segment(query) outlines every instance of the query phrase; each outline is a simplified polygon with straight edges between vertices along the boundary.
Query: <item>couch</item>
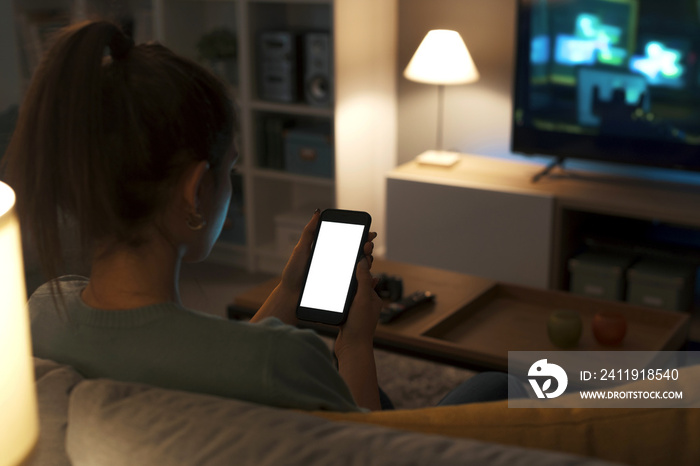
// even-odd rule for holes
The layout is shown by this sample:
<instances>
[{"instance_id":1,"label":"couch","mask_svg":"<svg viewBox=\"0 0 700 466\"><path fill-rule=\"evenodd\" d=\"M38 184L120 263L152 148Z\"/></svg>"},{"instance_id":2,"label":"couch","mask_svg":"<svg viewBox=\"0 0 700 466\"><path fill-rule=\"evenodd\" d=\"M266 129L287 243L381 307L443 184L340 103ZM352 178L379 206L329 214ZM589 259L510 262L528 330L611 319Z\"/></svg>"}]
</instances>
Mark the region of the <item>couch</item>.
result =
<instances>
[{"instance_id":1,"label":"couch","mask_svg":"<svg viewBox=\"0 0 700 466\"><path fill-rule=\"evenodd\" d=\"M226 465L230 464L275 465L355 464L360 465L410 464L545 465L668 464L700 464L700 409L589 409L585 410L532 408L508 409L506 401L447 407L367 413L302 412L272 408L242 401L103 379L87 380L70 367L51 361L34 358L40 417L40 437L29 464L47 466L82 465Z\"/></svg>"}]
</instances>

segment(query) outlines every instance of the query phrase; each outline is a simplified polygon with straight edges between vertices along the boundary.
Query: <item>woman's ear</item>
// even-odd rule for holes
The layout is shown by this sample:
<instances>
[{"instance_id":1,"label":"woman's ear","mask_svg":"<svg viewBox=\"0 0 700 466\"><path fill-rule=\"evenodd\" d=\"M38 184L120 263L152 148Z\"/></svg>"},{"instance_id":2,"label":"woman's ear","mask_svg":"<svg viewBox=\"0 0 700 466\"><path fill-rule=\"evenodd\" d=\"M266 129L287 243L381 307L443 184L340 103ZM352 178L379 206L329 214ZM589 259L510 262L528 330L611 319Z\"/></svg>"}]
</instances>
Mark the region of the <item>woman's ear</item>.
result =
<instances>
[{"instance_id":1,"label":"woman's ear","mask_svg":"<svg viewBox=\"0 0 700 466\"><path fill-rule=\"evenodd\" d=\"M209 163L206 161L198 161L190 164L187 168L183 176L184 200L186 204L186 208L196 213L199 207L201 189L204 178L209 169Z\"/></svg>"}]
</instances>

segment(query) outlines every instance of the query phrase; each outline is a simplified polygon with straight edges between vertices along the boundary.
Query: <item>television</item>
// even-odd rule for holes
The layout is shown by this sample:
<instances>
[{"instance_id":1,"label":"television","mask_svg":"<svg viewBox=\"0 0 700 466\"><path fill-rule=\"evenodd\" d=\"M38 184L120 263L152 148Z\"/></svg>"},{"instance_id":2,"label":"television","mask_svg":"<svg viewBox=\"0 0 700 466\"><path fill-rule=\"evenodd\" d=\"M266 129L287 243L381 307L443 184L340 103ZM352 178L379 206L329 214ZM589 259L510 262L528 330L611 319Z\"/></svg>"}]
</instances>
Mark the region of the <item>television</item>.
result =
<instances>
[{"instance_id":1,"label":"television","mask_svg":"<svg viewBox=\"0 0 700 466\"><path fill-rule=\"evenodd\" d=\"M524 155L551 156L556 160L575 159L700 171L700 9L698 0L518 0L511 150Z\"/></svg>"}]
</instances>

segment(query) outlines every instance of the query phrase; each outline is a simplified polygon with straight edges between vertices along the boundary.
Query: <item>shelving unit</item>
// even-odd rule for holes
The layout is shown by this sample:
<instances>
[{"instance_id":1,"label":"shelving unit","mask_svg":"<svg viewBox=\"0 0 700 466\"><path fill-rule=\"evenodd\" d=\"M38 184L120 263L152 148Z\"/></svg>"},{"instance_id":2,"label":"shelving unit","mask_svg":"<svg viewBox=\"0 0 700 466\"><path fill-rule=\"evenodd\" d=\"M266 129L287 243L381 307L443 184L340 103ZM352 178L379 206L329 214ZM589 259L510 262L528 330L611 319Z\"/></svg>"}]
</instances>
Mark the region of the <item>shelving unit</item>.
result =
<instances>
[{"instance_id":1,"label":"shelving unit","mask_svg":"<svg viewBox=\"0 0 700 466\"><path fill-rule=\"evenodd\" d=\"M373 230L382 231L384 220L384 174L394 166L396 154L396 75L398 0L32 0L23 2L22 9L30 3L42 8L61 7L72 19L88 17L94 14L120 19L126 11L133 21L135 41L157 40L178 53L209 66L229 83L236 100L240 123L240 154L228 224L210 257L214 260L244 267L251 271L281 272L289 254L275 249L275 215L307 207L310 218L315 208L335 207L370 211L374 219ZM324 31L330 35L332 47L331 104L324 106L306 104L303 96L293 103L275 102L262 98L259 86L259 37L262 32L275 30L300 33ZM290 173L281 165L274 168L262 164L265 137L264 122L267 117L276 117L301 125L326 126L333 156L334 174L329 177ZM197 44L203 35L224 27L236 36L235 60L212 62L201 59Z\"/></svg>"},{"instance_id":2,"label":"shelving unit","mask_svg":"<svg viewBox=\"0 0 700 466\"><path fill-rule=\"evenodd\" d=\"M197 59L194 45L203 32L224 26L235 32L238 38L237 83L233 90L238 104L241 134L239 169L242 198L240 221L245 221L244 239L233 245L223 235L212 253L211 259L243 266L252 271L281 272L289 253L275 249L276 215L306 207L310 218L314 208L336 207L360 209L376 212L375 216L382 225L384 204L382 174L393 166L395 157L396 94L395 79L397 0L204 0L153 0L155 38L186 56ZM262 32L276 30L296 32L323 31L330 33L332 45L332 102L329 106L308 105L303 98L291 104L262 99L259 85L259 59L258 38ZM287 172L282 168L271 168L263 164L264 120L269 116L301 124L327 125L334 155L335 175L329 178ZM375 184L370 190L372 197L363 199L349 193L366 185L366 176L373 177ZM356 99L381 95L381 104L373 107L369 102L359 113L354 107ZM346 163L364 164L368 171L344 170ZM361 117L361 124L344 118L348 110ZM358 141L359 133L366 124L375 129Z\"/></svg>"}]
</instances>

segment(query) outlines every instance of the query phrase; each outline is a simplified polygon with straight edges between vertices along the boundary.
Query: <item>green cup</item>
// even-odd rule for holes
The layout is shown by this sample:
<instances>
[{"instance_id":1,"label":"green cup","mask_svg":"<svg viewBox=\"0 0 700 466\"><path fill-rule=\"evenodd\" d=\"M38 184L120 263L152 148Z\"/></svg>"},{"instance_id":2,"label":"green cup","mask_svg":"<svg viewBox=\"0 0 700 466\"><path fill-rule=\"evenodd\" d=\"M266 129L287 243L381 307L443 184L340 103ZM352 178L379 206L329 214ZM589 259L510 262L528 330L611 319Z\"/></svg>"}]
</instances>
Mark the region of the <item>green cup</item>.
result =
<instances>
[{"instance_id":1,"label":"green cup","mask_svg":"<svg viewBox=\"0 0 700 466\"><path fill-rule=\"evenodd\" d=\"M576 346L581 336L582 330L582 319L578 312L572 310L563 309L553 311L549 316L547 323L548 335L551 342L556 346L560 348L571 348Z\"/></svg>"}]
</instances>

